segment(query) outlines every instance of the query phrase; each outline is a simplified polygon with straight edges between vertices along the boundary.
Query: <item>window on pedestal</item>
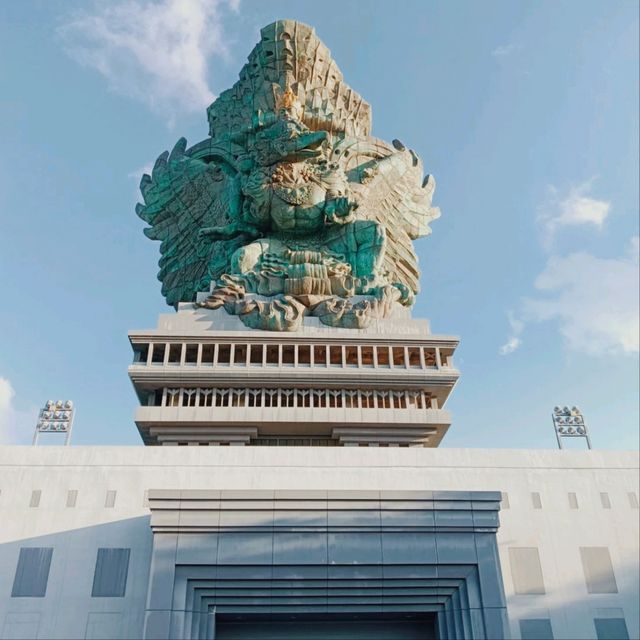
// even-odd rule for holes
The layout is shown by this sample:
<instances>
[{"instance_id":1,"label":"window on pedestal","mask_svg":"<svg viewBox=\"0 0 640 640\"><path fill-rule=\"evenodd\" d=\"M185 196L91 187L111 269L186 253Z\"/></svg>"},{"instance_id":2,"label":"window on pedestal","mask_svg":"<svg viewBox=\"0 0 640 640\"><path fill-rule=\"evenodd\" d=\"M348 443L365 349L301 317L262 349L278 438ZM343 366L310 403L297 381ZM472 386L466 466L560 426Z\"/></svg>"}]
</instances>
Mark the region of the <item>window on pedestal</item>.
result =
<instances>
[{"instance_id":1,"label":"window on pedestal","mask_svg":"<svg viewBox=\"0 0 640 640\"><path fill-rule=\"evenodd\" d=\"M277 366L280 364L279 359L279 345L267 345L266 350L266 362L268 365Z\"/></svg>"},{"instance_id":2,"label":"window on pedestal","mask_svg":"<svg viewBox=\"0 0 640 640\"><path fill-rule=\"evenodd\" d=\"M231 395L231 406L236 407L244 407L246 398L245 397L245 393L246 393L244 389L233 389L230 391Z\"/></svg>"},{"instance_id":3,"label":"window on pedestal","mask_svg":"<svg viewBox=\"0 0 640 640\"><path fill-rule=\"evenodd\" d=\"M448 367L452 366L452 360L453 350L449 349L440 349L441 363L441 367Z\"/></svg>"},{"instance_id":4,"label":"window on pedestal","mask_svg":"<svg viewBox=\"0 0 640 640\"><path fill-rule=\"evenodd\" d=\"M395 390L392 394L393 398L393 402L394 408L398 408L403 409L407 408L405 393L403 392L395 392Z\"/></svg>"},{"instance_id":5,"label":"window on pedestal","mask_svg":"<svg viewBox=\"0 0 640 640\"><path fill-rule=\"evenodd\" d=\"M282 345L282 364L285 365L290 366L294 365L295 361L295 354L294 345Z\"/></svg>"},{"instance_id":6,"label":"window on pedestal","mask_svg":"<svg viewBox=\"0 0 640 640\"><path fill-rule=\"evenodd\" d=\"M408 351L409 365L412 368L422 368L422 364L420 354L420 347L408 347Z\"/></svg>"},{"instance_id":7,"label":"window on pedestal","mask_svg":"<svg viewBox=\"0 0 640 640\"><path fill-rule=\"evenodd\" d=\"M215 344L202 344L202 350L201 365L206 366L212 366L214 362L215 348Z\"/></svg>"},{"instance_id":8,"label":"window on pedestal","mask_svg":"<svg viewBox=\"0 0 640 640\"><path fill-rule=\"evenodd\" d=\"M344 394L345 398L345 408L358 408L358 392L355 390L345 390Z\"/></svg>"},{"instance_id":9,"label":"window on pedestal","mask_svg":"<svg viewBox=\"0 0 640 640\"><path fill-rule=\"evenodd\" d=\"M250 407L257 407L261 406L261 399L262 391L259 389L248 389L246 394L247 406Z\"/></svg>"},{"instance_id":10,"label":"window on pedestal","mask_svg":"<svg viewBox=\"0 0 640 640\"><path fill-rule=\"evenodd\" d=\"M245 344L234 344L234 365L239 366L245 366L247 361L247 350L248 346Z\"/></svg>"},{"instance_id":11,"label":"window on pedestal","mask_svg":"<svg viewBox=\"0 0 640 640\"><path fill-rule=\"evenodd\" d=\"M377 404L378 408L391 408L390 392L384 391L376 391L377 400Z\"/></svg>"},{"instance_id":12,"label":"window on pedestal","mask_svg":"<svg viewBox=\"0 0 640 640\"><path fill-rule=\"evenodd\" d=\"M311 349L310 345L298 345L298 366L310 366L311 362Z\"/></svg>"},{"instance_id":13,"label":"window on pedestal","mask_svg":"<svg viewBox=\"0 0 640 640\"><path fill-rule=\"evenodd\" d=\"M199 406L206 407L211 407L213 398L213 389L200 389L199 398Z\"/></svg>"},{"instance_id":14,"label":"window on pedestal","mask_svg":"<svg viewBox=\"0 0 640 640\"><path fill-rule=\"evenodd\" d=\"M374 367L374 347L370 345L365 345L360 347L361 351L361 365L364 367Z\"/></svg>"},{"instance_id":15,"label":"window on pedestal","mask_svg":"<svg viewBox=\"0 0 640 640\"><path fill-rule=\"evenodd\" d=\"M379 367L389 367L390 365L389 351L389 347L384 346L380 346L376 348L377 350L377 361Z\"/></svg>"},{"instance_id":16,"label":"window on pedestal","mask_svg":"<svg viewBox=\"0 0 640 640\"><path fill-rule=\"evenodd\" d=\"M171 343L169 346L168 364L180 364L182 355L182 351L183 345L180 343Z\"/></svg>"},{"instance_id":17,"label":"window on pedestal","mask_svg":"<svg viewBox=\"0 0 640 640\"><path fill-rule=\"evenodd\" d=\"M349 345L345 347L345 360L347 366L358 366L358 347Z\"/></svg>"},{"instance_id":18,"label":"window on pedestal","mask_svg":"<svg viewBox=\"0 0 640 640\"><path fill-rule=\"evenodd\" d=\"M297 407L308 408L311 406L310 391L307 389L297 389Z\"/></svg>"},{"instance_id":19,"label":"window on pedestal","mask_svg":"<svg viewBox=\"0 0 640 640\"><path fill-rule=\"evenodd\" d=\"M229 365L231 356L231 345L227 344L218 344L217 365Z\"/></svg>"},{"instance_id":20,"label":"window on pedestal","mask_svg":"<svg viewBox=\"0 0 640 640\"><path fill-rule=\"evenodd\" d=\"M264 407L277 407L277 399L278 395L276 389L264 389Z\"/></svg>"},{"instance_id":21,"label":"window on pedestal","mask_svg":"<svg viewBox=\"0 0 640 640\"><path fill-rule=\"evenodd\" d=\"M330 366L340 367L343 365L342 350L342 346L331 345L330 348Z\"/></svg>"},{"instance_id":22,"label":"window on pedestal","mask_svg":"<svg viewBox=\"0 0 640 640\"><path fill-rule=\"evenodd\" d=\"M183 389L183 406L187 406L192 407L196 406L197 396L197 389Z\"/></svg>"},{"instance_id":23,"label":"window on pedestal","mask_svg":"<svg viewBox=\"0 0 640 640\"><path fill-rule=\"evenodd\" d=\"M250 347L250 364L253 366L261 366L263 363L263 359L264 345L260 344L251 344Z\"/></svg>"},{"instance_id":24,"label":"window on pedestal","mask_svg":"<svg viewBox=\"0 0 640 640\"><path fill-rule=\"evenodd\" d=\"M423 348L423 354L425 366L430 367L436 367L437 365L436 350L433 348Z\"/></svg>"},{"instance_id":25,"label":"window on pedestal","mask_svg":"<svg viewBox=\"0 0 640 640\"><path fill-rule=\"evenodd\" d=\"M214 401L213 406L220 407L225 407L229 406L230 390L228 389L217 389L216 392Z\"/></svg>"},{"instance_id":26,"label":"window on pedestal","mask_svg":"<svg viewBox=\"0 0 640 640\"><path fill-rule=\"evenodd\" d=\"M412 409L423 409L428 408L429 398L427 393L426 398L424 391L408 391L405 395L405 400L407 408Z\"/></svg>"},{"instance_id":27,"label":"window on pedestal","mask_svg":"<svg viewBox=\"0 0 640 640\"><path fill-rule=\"evenodd\" d=\"M185 348L185 364L192 365L196 365L198 360L198 351L199 347L198 344L187 344Z\"/></svg>"},{"instance_id":28,"label":"window on pedestal","mask_svg":"<svg viewBox=\"0 0 640 640\"><path fill-rule=\"evenodd\" d=\"M280 407L293 407L295 399L294 391L290 389L280 389Z\"/></svg>"},{"instance_id":29,"label":"window on pedestal","mask_svg":"<svg viewBox=\"0 0 640 640\"><path fill-rule=\"evenodd\" d=\"M331 408L342 408L342 392L339 390L329 390L328 394L329 406Z\"/></svg>"},{"instance_id":30,"label":"window on pedestal","mask_svg":"<svg viewBox=\"0 0 640 640\"><path fill-rule=\"evenodd\" d=\"M405 351L404 347L393 347L392 349L393 357L393 361L394 367L406 367L405 358Z\"/></svg>"},{"instance_id":31,"label":"window on pedestal","mask_svg":"<svg viewBox=\"0 0 640 640\"><path fill-rule=\"evenodd\" d=\"M177 407L180 403L180 389L167 389L166 398L166 406Z\"/></svg>"},{"instance_id":32,"label":"window on pedestal","mask_svg":"<svg viewBox=\"0 0 640 640\"><path fill-rule=\"evenodd\" d=\"M327 349L325 345L313 345L314 353L314 366L326 367L327 357Z\"/></svg>"},{"instance_id":33,"label":"window on pedestal","mask_svg":"<svg viewBox=\"0 0 640 640\"><path fill-rule=\"evenodd\" d=\"M165 343L154 343L152 346L152 364L163 364L165 356Z\"/></svg>"},{"instance_id":34,"label":"window on pedestal","mask_svg":"<svg viewBox=\"0 0 640 640\"><path fill-rule=\"evenodd\" d=\"M375 408L374 399L374 393L369 390L360 390L361 404L361 408Z\"/></svg>"},{"instance_id":35,"label":"window on pedestal","mask_svg":"<svg viewBox=\"0 0 640 640\"><path fill-rule=\"evenodd\" d=\"M146 365L147 363L149 351L149 344L146 343L142 344L133 344L134 357L133 364L141 364Z\"/></svg>"}]
</instances>

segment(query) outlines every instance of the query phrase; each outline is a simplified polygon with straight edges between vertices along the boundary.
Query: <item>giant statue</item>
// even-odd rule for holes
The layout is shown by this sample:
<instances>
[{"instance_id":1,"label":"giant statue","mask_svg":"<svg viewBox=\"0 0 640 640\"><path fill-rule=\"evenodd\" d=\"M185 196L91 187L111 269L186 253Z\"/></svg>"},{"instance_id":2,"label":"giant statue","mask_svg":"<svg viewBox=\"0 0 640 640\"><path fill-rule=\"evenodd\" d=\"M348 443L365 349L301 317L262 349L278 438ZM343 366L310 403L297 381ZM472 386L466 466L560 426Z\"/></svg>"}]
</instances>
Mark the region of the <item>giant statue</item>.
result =
<instances>
[{"instance_id":1,"label":"giant statue","mask_svg":"<svg viewBox=\"0 0 640 640\"><path fill-rule=\"evenodd\" d=\"M159 278L168 305L190 302L238 316L247 327L278 331L297 330L305 316L313 316L329 326L363 329L374 320L388 316L396 305L411 306L418 291L419 273L412 240L430 233L429 223L440 214L431 204L435 183L431 176L424 177L419 156L395 139L391 145L371 136L371 107L345 83L329 51L309 26L285 19L265 27L234 87L222 93L208 109L209 138L189 148L184 138L157 159L151 175L144 175L140 186L145 204L137 204L136 213L149 225L144 234L162 243Z\"/></svg>"}]
</instances>

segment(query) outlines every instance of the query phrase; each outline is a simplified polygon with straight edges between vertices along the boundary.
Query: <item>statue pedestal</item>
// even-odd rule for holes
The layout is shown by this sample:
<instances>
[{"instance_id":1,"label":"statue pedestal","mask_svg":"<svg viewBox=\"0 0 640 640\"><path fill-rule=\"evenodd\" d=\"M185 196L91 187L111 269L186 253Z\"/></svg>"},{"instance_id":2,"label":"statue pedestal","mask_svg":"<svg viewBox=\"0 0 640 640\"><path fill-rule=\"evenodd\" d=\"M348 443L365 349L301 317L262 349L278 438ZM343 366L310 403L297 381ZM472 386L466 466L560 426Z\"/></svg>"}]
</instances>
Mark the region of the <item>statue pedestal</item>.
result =
<instances>
[{"instance_id":1,"label":"statue pedestal","mask_svg":"<svg viewBox=\"0 0 640 640\"><path fill-rule=\"evenodd\" d=\"M452 420L448 411L442 409L459 375L451 360L458 342L458 338L431 334L428 321L405 318L387 318L375 321L368 329L341 329L322 325L317 318L306 318L299 331L283 333L246 329L237 317L228 315L223 309L209 310L182 303L177 313L160 315L158 329L129 332L135 358L128 371L141 403L134 418L144 442L150 445L289 445L344 446L438 446Z\"/></svg>"}]
</instances>

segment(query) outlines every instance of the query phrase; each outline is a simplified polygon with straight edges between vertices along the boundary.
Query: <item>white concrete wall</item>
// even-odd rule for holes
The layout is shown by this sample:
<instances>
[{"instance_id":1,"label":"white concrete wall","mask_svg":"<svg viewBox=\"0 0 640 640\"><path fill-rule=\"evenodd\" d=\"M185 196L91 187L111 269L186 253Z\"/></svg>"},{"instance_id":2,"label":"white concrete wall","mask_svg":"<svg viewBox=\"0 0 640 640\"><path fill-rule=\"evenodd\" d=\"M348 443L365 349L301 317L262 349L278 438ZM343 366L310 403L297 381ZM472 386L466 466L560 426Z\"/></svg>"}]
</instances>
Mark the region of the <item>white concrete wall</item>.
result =
<instances>
[{"instance_id":1,"label":"white concrete wall","mask_svg":"<svg viewBox=\"0 0 640 640\"><path fill-rule=\"evenodd\" d=\"M133 638L141 636L152 538L143 497L147 489L253 489L496 490L508 492L510 507L502 512L498 537L513 638L519 638L519 618L550 617L556 639L596 638L593 620L622 609L632 639L640 636L638 614L638 510L631 507L628 492L638 492L638 455L630 452L601 452L422 449L229 447L0 447L0 637L82 638L86 637ZM20 546L54 546L54 551L46 598L10 598ZM90 598L97 547L132 548L126 598ZM547 594L534 596L515 595L509 565L509 547L538 547ZM587 594L578 548L586 546L609 547L619 594ZM117 490L115 508L104 508L106 490ZM66 508L67 490L78 489L77 507ZM28 507L33 489L43 490L39 508ZM567 492L576 492L580 509L570 510ZM543 509L533 509L531 492L540 492ZM601 507L600 492L609 493L611 510Z\"/></svg>"}]
</instances>

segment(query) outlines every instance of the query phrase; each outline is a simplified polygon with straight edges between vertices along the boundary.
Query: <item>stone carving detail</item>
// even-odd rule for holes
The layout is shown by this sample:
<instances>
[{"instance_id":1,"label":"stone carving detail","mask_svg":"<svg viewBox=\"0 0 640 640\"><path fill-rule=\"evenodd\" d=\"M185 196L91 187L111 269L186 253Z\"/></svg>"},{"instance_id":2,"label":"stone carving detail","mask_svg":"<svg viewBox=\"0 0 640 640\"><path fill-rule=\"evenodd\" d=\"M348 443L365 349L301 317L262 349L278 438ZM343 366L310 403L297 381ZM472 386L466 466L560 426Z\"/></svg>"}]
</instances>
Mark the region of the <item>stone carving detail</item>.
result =
<instances>
[{"instance_id":1,"label":"stone carving detail","mask_svg":"<svg viewBox=\"0 0 640 640\"><path fill-rule=\"evenodd\" d=\"M249 327L281 331L298 329L305 315L317 316L323 324L339 327L364 328L374 319L386 317L395 305L411 306L418 291L419 271L411 240L430 234L429 222L439 216L439 210L431 205L435 182L429 175L423 179L422 164L416 154L397 141L389 144L370 136L370 106L346 84L329 51L308 26L292 21L279 21L265 27L236 84L218 97L208 110L210 137L188 149L185 138L159 157L150 176L143 176L140 187L144 200L135 210L151 227L144 231L149 238L161 241L160 278L167 304L195 301L198 292L210 290L209 298L197 304L211 308L222 307Z\"/></svg>"}]
</instances>

